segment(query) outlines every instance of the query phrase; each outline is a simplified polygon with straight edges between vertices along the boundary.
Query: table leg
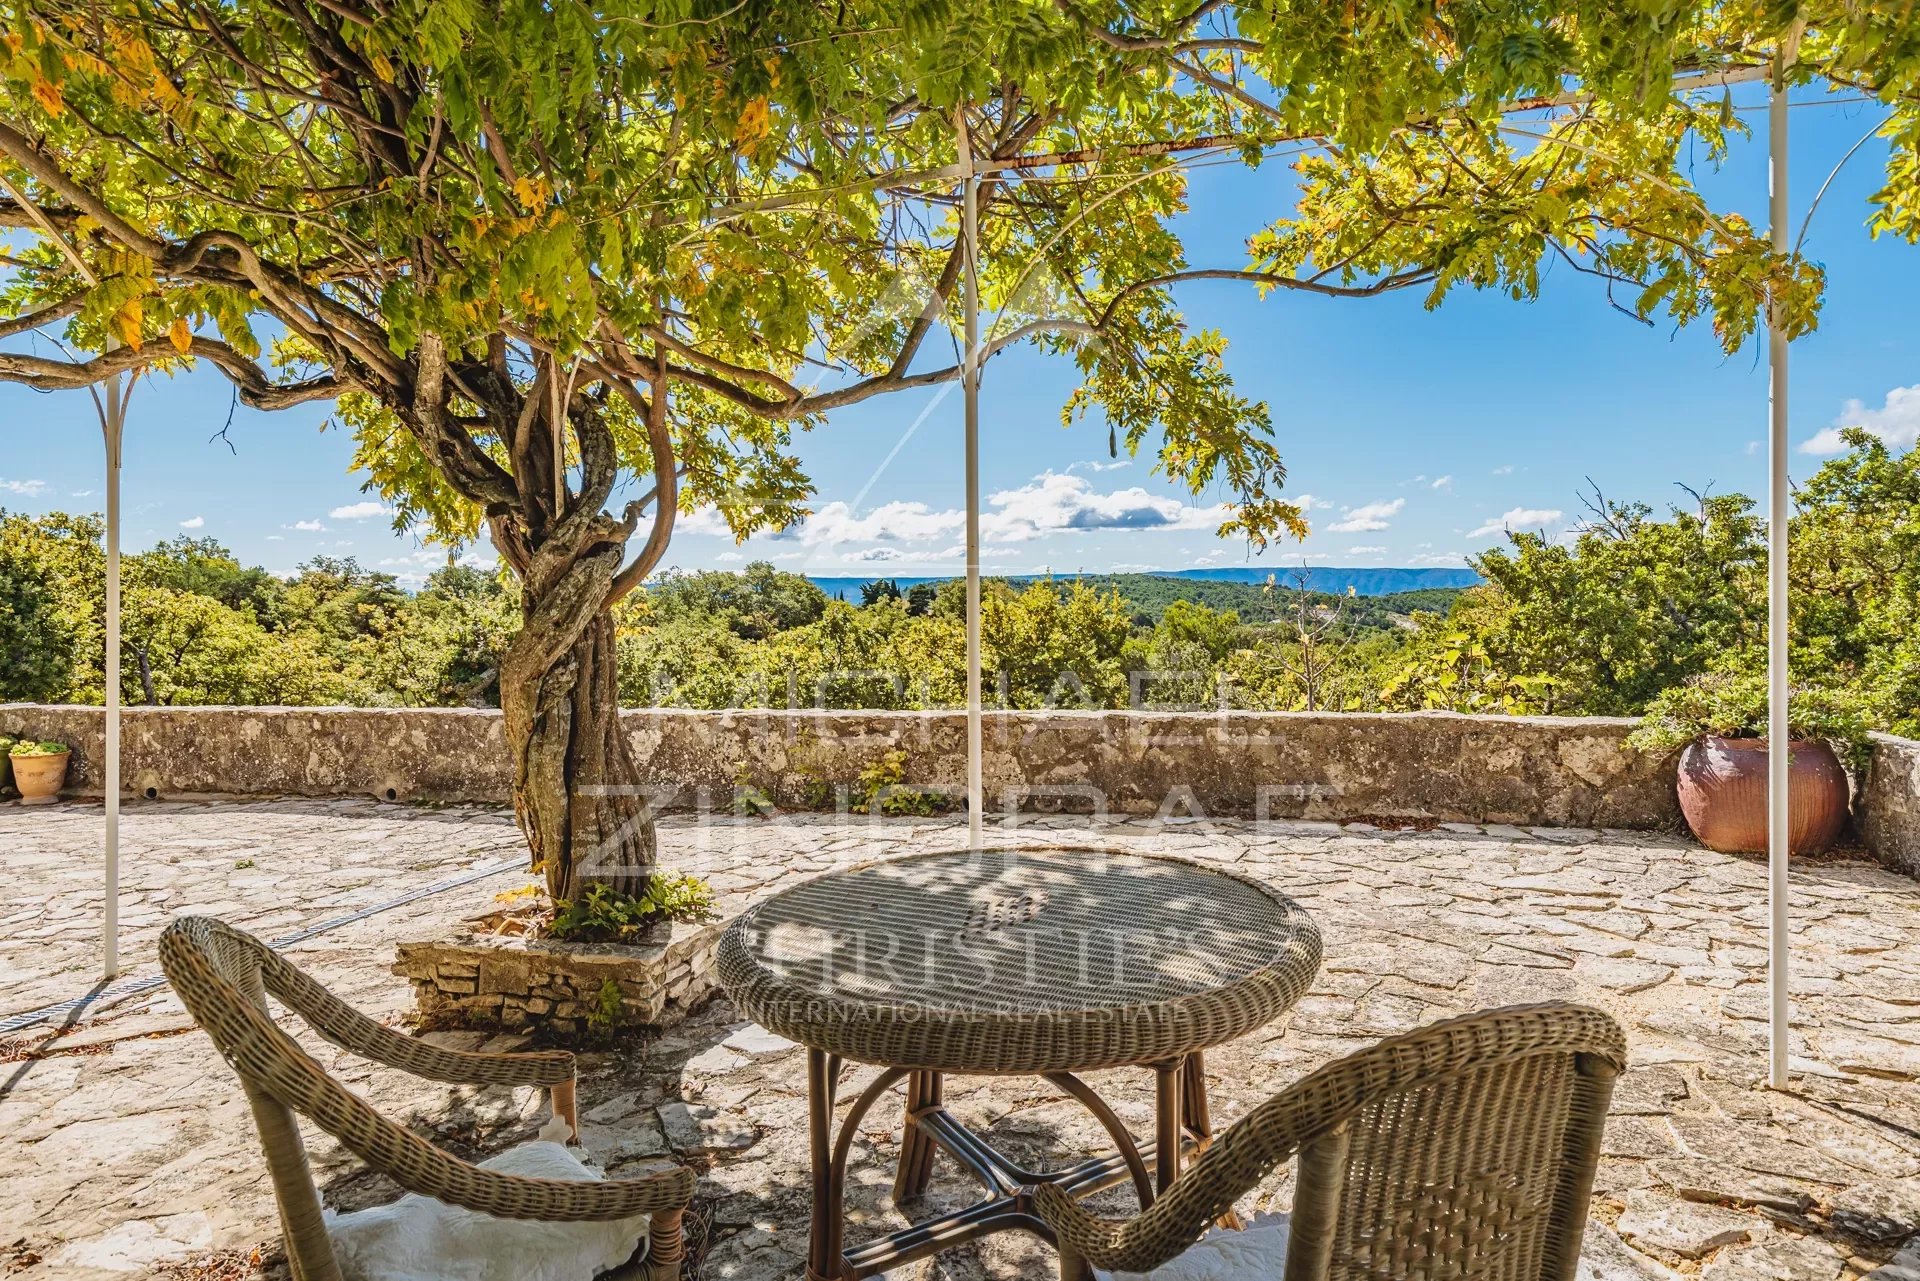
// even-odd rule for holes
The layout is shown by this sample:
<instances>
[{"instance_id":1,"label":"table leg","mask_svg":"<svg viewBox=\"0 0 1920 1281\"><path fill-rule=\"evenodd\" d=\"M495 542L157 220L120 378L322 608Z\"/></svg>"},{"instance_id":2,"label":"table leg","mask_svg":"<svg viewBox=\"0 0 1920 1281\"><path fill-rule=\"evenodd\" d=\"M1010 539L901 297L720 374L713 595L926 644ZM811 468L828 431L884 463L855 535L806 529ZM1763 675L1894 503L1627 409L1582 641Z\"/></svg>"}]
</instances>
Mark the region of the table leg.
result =
<instances>
[{"instance_id":1,"label":"table leg","mask_svg":"<svg viewBox=\"0 0 1920 1281\"><path fill-rule=\"evenodd\" d=\"M1156 1136L1156 1190L1164 1194L1180 1173L1183 1129L1183 1104L1186 1091L1186 1059L1182 1058L1155 1064Z\"/></svg>"},{"instance_id":2,"label":"table leg","mask_svg":"<svg viewBox=\"0 0 1920 1281\"><path fill-rule=\"evenodd\" d=\"M843 1270L842 1229L843 1211L839 1196L841 1182L833 1177L832 1148L833 1101L838 1057L809 1047L808 1068L809 1130L813 1187L807 1281L840 1281Z\"/></svg>"},{"instance_id":3,"label":"table leg","mask_svg":"<svg viewBox=\"0 0 1920 1281\"><path fill-rule=\"evenodd\" d=\"M1195 1052L1187 1056L1182 1069L1182 1102L1184 1127L1197 1139L1196 1156L1205 1150L1210 1142L1212 1135L1203 1053Z\"/></svg>"},{"instance_id":4,"label":"table leg","mask_svg":"<svg viewBox=\"0 0 1920 1281\"><path fill-rule=\"evenodd\" d=\"M907 1088L902 1146L893 1195L896 1206L924 1195L929 1183L937 1145L919 1123L919 1118L930 1110L939 1108L943 1102L943 1074L931 1071L916 1071L910 1076Z\"/></svg>"},{"instance_id":5,"label":"table leg","mask_svg":"<svg viewBox=\"0 0 1920 1281\"><path fill-rule=\"evenodd\" d=\"M1187 1057L1183 1073L1183 1100L1185 1129L1195 1138L1194 1154L1196 1158L1210 1146L1213 1136L1203 1053L1196 1051ZM1231 1209L1217 1221L1221 1227L1233 1230L1243 1229L1244 1223L1236 1212Z\"/></svg>"}]
</instances>

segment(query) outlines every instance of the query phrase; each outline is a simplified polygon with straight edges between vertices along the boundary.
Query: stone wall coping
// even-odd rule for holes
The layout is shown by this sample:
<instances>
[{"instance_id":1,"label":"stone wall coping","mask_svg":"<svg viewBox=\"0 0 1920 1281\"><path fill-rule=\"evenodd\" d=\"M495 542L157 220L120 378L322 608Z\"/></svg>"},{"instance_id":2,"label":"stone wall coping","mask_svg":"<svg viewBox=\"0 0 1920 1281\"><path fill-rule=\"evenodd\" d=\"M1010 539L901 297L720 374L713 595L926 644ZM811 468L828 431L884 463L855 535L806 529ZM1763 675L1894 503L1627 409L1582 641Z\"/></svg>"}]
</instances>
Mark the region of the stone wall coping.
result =
<instances>
[{"instance_id":1,"label":"stone wall coping","mask_svg":"<svg viewBox=\"0 0 1920 1281\"><path fill-rule=\"evenodd\" d=\"M1340 819L1373 815L1538 826L1676 828L1680 821L1669 754L1640 752L1626 743L1637 721L1612 717L1487 716L1452 712L1311 712L1019 709L987 712L983 773L989 805L999 811ZM501 714L495 709L222 706L201 708L127 707L122 722L123 786L135 798L368 795L392 801L497 802L508 799L513 779ZM651 802L659 808L727 811L744 784L785 808L847 807L861 776L892 752L904 753L897 785L955 802L965 787L965 713L958 709L912 711L649 708L623 711L622 720ZM1920 871L1920 742L1876 734L1876 765L1861 779L1855 812L1867 843L1890 865ZM98 795L105 722L101 707L0 704L0 729L70 742L69 794Z\"/></svg>"}]
</instances>

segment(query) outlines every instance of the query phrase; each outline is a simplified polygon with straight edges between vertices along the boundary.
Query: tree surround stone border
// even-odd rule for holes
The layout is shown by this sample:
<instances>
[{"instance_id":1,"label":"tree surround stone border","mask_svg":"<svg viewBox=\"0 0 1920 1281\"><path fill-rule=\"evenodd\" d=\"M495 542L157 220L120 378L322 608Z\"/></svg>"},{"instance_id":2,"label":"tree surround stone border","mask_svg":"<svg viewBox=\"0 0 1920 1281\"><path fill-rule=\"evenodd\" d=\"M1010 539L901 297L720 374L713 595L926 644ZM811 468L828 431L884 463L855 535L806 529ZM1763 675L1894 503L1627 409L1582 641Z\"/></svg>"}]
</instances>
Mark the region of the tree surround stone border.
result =
<instances>
[{"instance_id":1,"label":"tree surround stone border","mask_svg":"<svg viewBox=\"0 0 1920 1281\"><path fill-rule=\"evenodd\" d=\"M667 940L644 946L566 943L521 936L470 935L398 944L392 972L412 982L419 1017L427 1026L538 1029L563 1037L641 1026L660 1026L677 1022L713 992L712 961L722 923L675 926Z\"/></svg>"}]
</instances>

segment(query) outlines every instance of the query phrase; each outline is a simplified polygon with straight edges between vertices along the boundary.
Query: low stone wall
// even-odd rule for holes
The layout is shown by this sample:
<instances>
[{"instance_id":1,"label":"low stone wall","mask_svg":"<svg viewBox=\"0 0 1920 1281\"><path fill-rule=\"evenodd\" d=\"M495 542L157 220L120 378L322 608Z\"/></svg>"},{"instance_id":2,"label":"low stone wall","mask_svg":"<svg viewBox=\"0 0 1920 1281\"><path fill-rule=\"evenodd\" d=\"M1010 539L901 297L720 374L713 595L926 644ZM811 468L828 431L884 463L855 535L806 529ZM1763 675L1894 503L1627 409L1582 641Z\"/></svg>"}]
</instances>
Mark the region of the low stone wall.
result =
<instances>
[{"instance_id":1,"label":"low stone wall","mask_svg":"<svg viewBox=\"0 0 1920 1281\"><path fill-rule=\"evenodd\" d=\"M1886 866L1920 876L1920 741L1875 734L1873 760L1855 796L1855 819L1864 840Z\"/></svg>"},{"instance_id":2,"label":"low stone wall","mask_svg":"<svg viewBox=\"0 0 1920 1281\"><path fill-rule=\"evenodd\" d=\"M1319 818L1377 815L1523 824L1655 828L1679 822L1669 763L1625 746L1632 722L1620 719L1475 717L1445 713L1365 714L1030 711L987 715L983 767L989 808ZM122 720L122 774L130 796L343 795L434 801L505 800L511 777L499 713L485 709L127 708ZM846 804L864 772L897 750L900 786L957 798L965 789L965 717L959 712L711 712L640 709L623 717L652 796L663 808L727 808L738 785L749 784L783 805L819 808ZM0 730L69 742L75 749L71 791L98 795L104 716L99 708L0 705Z\"/></svg>"},{"instance_id":3,"label":"low stone wall","mask_svg":"<svg viewBox=\"0 0 1920 1281\"><path fill-rule=\"evenodd\" d=\"M136 708L124 708L121 723L121 770L125 795L163 797L282 795L371 795L387 799L491 801L507 799L511 778L501 715L494 710L249 707ZM0 732L70 743L68 792L100 796L105 714L99 707L4 704L0 706Z\"/></svg>"}]
</instances>

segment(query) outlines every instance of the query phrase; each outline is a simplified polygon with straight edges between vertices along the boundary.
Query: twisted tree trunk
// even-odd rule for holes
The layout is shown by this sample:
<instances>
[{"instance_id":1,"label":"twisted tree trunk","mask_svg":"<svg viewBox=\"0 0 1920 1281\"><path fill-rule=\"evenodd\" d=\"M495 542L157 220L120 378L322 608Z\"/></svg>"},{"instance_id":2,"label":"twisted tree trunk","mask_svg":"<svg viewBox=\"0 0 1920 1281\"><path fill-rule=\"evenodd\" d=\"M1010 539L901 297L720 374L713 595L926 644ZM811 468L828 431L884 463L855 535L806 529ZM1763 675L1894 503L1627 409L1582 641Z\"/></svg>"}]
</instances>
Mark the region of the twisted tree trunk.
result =
<instances>
[{"instance_id":1,"label":"twisted tree trunk","mask_svg":"<svg viewBox=\"0 0 1920 1281\"><path fill-rule=\"evenodd\" d=\"M677 493L663 394L643 397L633 385L607 376L606 385L627 399L645 426L655 462L656 489L617 518L604 509L619 469L604 400L572 394L571 382L548 364L509 417L516 501L491 508L488 521L494 543L521 581L522 626L500 661L500 689L507 741L514 763L513 808L551 897L570 901L598 882L629 898L646 894L655 867L657 846L653 818L635 761L620 723L613 605L657 564L670 534ZM570 427L580 447L578 485L570 489L560 445ZM624 565L629 541L647 504L653 506L652 529L638 556Z\"/></svg>"},{"instance_id":2,"label":"twisted tree trunk","mask_svg":"<svg viewBox=\"0 0 1920 1281\"><path fill-rule=\"evenodd\" d=\"M614 629L610 614L601 611L584 627L577 641L552 660L516 639L502 665L502 704L515 770L513 797L516 817L529 845L534 869L543 871L550 896L560 900L574 900L589 882L602 882L626 897L644 895L656 860L655 827L636 764L619 722ZM537 628L553 604L528 595L524 632Z\"/></svg>"}]
</instances>

